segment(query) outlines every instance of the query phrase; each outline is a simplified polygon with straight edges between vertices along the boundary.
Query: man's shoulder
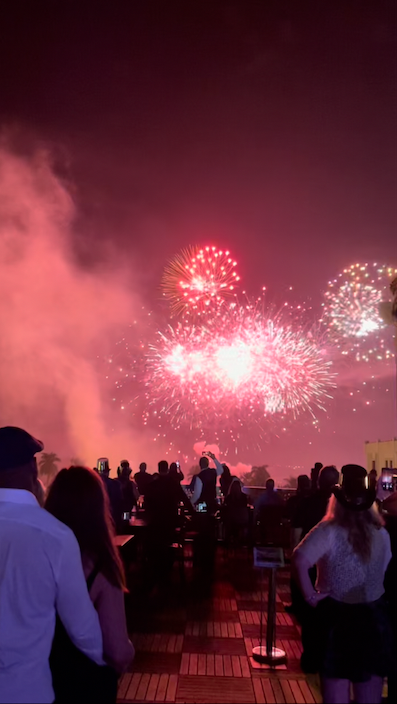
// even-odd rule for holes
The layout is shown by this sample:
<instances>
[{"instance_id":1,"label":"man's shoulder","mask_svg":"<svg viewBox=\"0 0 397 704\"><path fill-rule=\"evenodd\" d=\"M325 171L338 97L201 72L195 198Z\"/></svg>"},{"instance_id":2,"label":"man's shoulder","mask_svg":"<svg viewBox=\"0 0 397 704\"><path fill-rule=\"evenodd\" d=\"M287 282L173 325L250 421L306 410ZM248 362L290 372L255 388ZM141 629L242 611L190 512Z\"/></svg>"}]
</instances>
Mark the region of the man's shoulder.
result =
<instances>
[{"instance_id":1,"label":"man's shoulder","mask_svg":"<svg viewBox=\"0 0 397 704\"><path fill-rule=\"evenodd\" d=\"M2 518L0 522L0 529L7 530L7 526L14 525L18 525L20 530L26 530L27 535L38 534L47 535L60 542L68 542L75 537L70 528L60 521L45 509L38 506L31 506L29 507L24 507L24 511L20 515L16 515Z\"/></svg>"}]
</instances>

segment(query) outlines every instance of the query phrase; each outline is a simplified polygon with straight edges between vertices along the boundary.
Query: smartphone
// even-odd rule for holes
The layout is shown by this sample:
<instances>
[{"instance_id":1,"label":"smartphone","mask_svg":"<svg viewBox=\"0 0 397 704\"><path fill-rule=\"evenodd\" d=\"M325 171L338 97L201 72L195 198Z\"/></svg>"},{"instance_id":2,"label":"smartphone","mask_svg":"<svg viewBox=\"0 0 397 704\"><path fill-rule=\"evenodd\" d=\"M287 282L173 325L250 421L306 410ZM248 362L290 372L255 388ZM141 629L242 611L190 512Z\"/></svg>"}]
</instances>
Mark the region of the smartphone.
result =
<instances>
[{"instance_id":1,"label":"smartphone","mask_svg":"<svg viewBox=\"0 0 397 704\"><path fill-rule=\"evenodd\" d=\"M123 522L124 521L129 521L131 517L129 512L124 512L122 515Z\"/></svg>"},{"instance_id":2,"label":"smartphone","mask_svg":"<svg viewBox=\"0 0 397 704\"><path fill-rule=\"evenodd\" d=\"M176 465L176 466L179 470L180 467L180 464L177 460Z\"/></svg>"},{"instance_id":3,"label":"smartphone","mask_svg":"<svg viewBox=\"0 0 397 704\"><path fill-rule=\"evenodd\" d=\"M382 488L384 491L388 491L392 492L393 490L393 479L392 472L386 469L382 470L381 477L381 482Z\"/></svg>"},{"instance_id":4,"label":"smartphone","mask_svg":"<svg viewBox=\"0 0 397 704\"><path fill-rule=\"evenodd\" d=\"M98 459L97 464L97 468L99 474L104 473L109 471L109 462L108 458L103 457Z\"/></svg>"}]
</instances>

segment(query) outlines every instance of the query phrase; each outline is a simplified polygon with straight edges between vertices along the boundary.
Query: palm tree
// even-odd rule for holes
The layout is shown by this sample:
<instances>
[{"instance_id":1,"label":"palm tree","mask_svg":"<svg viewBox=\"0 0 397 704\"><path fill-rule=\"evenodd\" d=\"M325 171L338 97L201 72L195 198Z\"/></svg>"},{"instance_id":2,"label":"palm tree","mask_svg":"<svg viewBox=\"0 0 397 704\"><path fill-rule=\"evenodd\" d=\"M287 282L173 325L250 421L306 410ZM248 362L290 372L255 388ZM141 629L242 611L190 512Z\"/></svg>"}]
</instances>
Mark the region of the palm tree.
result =
<instances>
[{"instance_id":1,"label":"palm tree","mask_svg":"<svg viewBox=\"0 0 397 704\"><path fill-rule=\"evenodd\" d=\"M61 461L56 453L48 453L42 452L39 463L39 475L45 485L48 486L54 478L58 472L58 468L57 464Z\"/></svg>"},{"instance_id":2,"label":"palm tree","mask_svg":"<svg viewBox=\"0 0 397 704\"><path fill-rule=\"evenodd\" d=\"M297 487L297 477L290 475L290 476L284 479L284 485L283 483L284 488L292 489L296 489Z\"/></svg>"},{"instance_id":3,"label":"palm tree","mask_svg":"<svg viewBox=\"0 0 397 704\"><path fill-rule=\"evenodd\" d=\"M251 470L243 475L242 475L241 479L244 485L251 486L265 486L266 482L270 477L270 475L267 469L268 465L264 465L260 466L253 466Z\"/></svg>"}]
</instances>

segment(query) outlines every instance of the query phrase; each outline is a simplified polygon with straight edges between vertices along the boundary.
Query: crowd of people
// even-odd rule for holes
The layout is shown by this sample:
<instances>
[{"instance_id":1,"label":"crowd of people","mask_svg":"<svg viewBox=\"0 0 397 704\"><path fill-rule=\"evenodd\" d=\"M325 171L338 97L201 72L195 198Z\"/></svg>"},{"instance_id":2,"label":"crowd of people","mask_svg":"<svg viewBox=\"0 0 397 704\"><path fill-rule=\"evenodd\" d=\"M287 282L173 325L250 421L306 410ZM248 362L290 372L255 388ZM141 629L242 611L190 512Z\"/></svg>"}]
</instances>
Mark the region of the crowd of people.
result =
<instances>
[{"instance_id":1,"label":"crowd of people","mask_svg":"<svg viewBox=\"0 0 397 704\"><path fill-rule=\"evenodd\" d=\"M102 457L95 469L77 466L61 470L46 491L38 476L36 454L43 450L43 444L18 427L0 428L0 702L116 702L118 677L131 665L135 651L127 633L124 599L127 588L123 564L115 544L116 531L123 532L133 512L143 509L147 523L147 559L165 579L171 568L169 547L188 521L195 529L196 557L210 576L216 548L215 517L221 515L225 544L249 545L257 539L266 542L277 521L288 520L292 547L291 604L288 608L301 623L303 652L301 664L304 671L320 673L325 702L339 704L350 702L350 688L352 684L356 703L381 701L384 676L389 678L389 701L395 697L396 581L395 551L396 547L397 492L384 500L381 512L376 501L376 478L357 465L343 466L341 486L338 469L316 463L310 476L300 475L296 492L285 502L271 478L252 506L240 480L209 451L200 458L199 469L188 488L182 486L184 476L178 463L158 462L158 471L151 475L143 462L134 476L128 460L121 461L115 480L110 477L109 461ZM218 476L222 500L217 489Z\"/></svg>"}]
</instances>

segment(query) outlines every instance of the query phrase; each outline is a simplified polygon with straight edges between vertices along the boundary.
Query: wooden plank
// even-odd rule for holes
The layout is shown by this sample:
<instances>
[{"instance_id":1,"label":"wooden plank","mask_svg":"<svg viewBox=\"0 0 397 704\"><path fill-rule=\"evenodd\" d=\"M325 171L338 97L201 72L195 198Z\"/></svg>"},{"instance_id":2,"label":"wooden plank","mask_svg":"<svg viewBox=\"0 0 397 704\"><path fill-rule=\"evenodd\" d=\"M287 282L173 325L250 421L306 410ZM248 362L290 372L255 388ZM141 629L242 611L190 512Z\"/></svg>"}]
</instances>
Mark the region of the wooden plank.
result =
<instances>
[{"instance_id":1,"label":"wooden plank","mask_svg":"<svg viewBox=\"0 0 397 704\"><path fill-rule=\"evenodd\" d=\"M160 678L157 690L156 695L155 701L165 701L165 698L168 685L169 675L164 673L160 677Z\"/></svg>"},{"instance_id":2,"label":"wooden plank","mask_svg":"<svg viewBox=\"0 0 397 704\"><path fill-rule=\"evenodd\" d=\"M286 640L282 640L281 642L280 640L281 647L286 653L287 654L287 658L295 658L294 652L291 646L290 641Z\"/></svg>"},{"instance_id":3,"label":"wooden plank","mask_svg":"<svg viewBox=\"0 0 397 704\"><path fill-rule=\"evenodd\" d=\"M156 634L154 637L150 650L152 651L150 652L159 652L160 650L161 636L160 634Z\"/></svg>"},{"instance_id":4,"label":"wooden plank","mask_svg":"<svg viewBox=\"0 0 397 704\"><path fill-rule=\"evenodd\" d=\"M243 636L243 635L240 623L236 623L234 624L235 628L235 633L237 638L242 638Z\"/></svg>"},{"instance_id":5,"label":"wooden plank","mask_svg":"<svg viewBox=\"0 0 397 704\"><path fill-rule=\"evenodd\" d=\"M321 694L318 688L313 683L309 681L307 683L314 699L316 703L316 704L320 704L322 703L322 699Z\"/></svg>"},{"instance_id":6,"label":"wooden plank","mask_svg":"<svg viewBox=\"0 0 397 704\"><path fill-rule=\"evenodd\" d=\"M271 684L270 680L266 678L267 679L263 678L262 681L262 685L265 697L267 704L275 704L276 700L274 694Z\"/></svg>"},{"instance_id":7,"label":"wooden plank","mask_svg":"<svg viewBox=\"0 0 397 704\"><path fill-rule=\"evenodd\" d=\"M185 630L185 634L188 635L192 635L192 632L193 626L192 622L187 622Z\"/></svg>"},{"instance_id":8,"label":"wooden plank","mask_svg":"<svg viewBox=\"0 0 397 704\"><path fill-rule=\"evenodd\" d=\"M291 639L289 642L295 658L299 660L300 658L301 653L300 652L297 641Z\"/></svg>"},{"instance_id":9,"label":"wooden plank","mask_svg":"<svg viewBox=\"0 0 397 704\"><path fill-rule=\"evenodd\" d=\"M288 681L291 688L291 690L297 704L305 704L305 699L297 681L295 680L289 679Z\"/></svg>"},{"instance_id":10,"label":"wooden plank","mask_svg":"<svg viewBox=\"0 0 397 704\"><path fill-rule=\"evenodd\" d=\"M259 678L253 677L252 679L253 689L254 687L255 700L257 704L266 704L266 700L262 687L261 679Z\"/></svg>"},{"instance_id":11,"label":"wooden plank","mask_svg":"<svg viewBox=\"0 0 397 704\"><path fill-rule=\"evenodd\" d=\"M218 676L223 676L224 674L223 662L222 655L218 654L215 654L215 675Z\"/></svg>"},{"instance_id":12,"label":"wooden plank","mask_svg":"<svg viewBox=\"0 0 397 704\"><path fill-rule=\"evenodd\" d=\"M180 671L179 671L181 675L187 675L189 670L189 654L187 653L182 653L180 669Z\"/></svg>"},{"instance_id":13,"label":"wooden plank","mask_svg":"<svg viewBox=\"0 0 397 704\"><path fill-rule=\"evenodd\" d=\"M207 625L207 636L210 637L214 637L214 623L212 622L208 622Z\"/></svg>"},{"instance_id":14,"label":"wooden plank","mask_svg":"<svg viewBox=\"0 0 397 704\"><path fill-rule=\"evenodd\" d=\"M250 677L251 675L248 659L246 656L239 656L240 658L240 663L243 677Z\"/></svg>"},{"instance_id":15,"label":"wooden plank","mask_svg":"<svg viewBox=\"0 0 397 704\"><path fill-rule=\"evenodd\" d=\"M198 663L198 655L196 654L190 654L189 667L189 675L197 675Z\"/></svg>"},{"instance_id":16,"label":"wooden plank","mask_svg":"<svg viewBox=\"0 0 397 704\"><path fill-rule=\"evenodd\" d=\"M233 676L236 677L242 677L242 673L241 669L239 656L235 655L232 655L232 660Z\"/></svg>"},{"instance_id":17,"label":"wooden plank","mask_svg":"<svg viewBox=\"0 0 397 704\"><path fill-rule=\"evenodd\" d=\"M315 700L306 681L307 680L299 680L298 683L301 690L304 698L305 704L315 704Z\"/></svg>"},{"instance_id":18,"label":"wooden plank","mask_svg":"<svg viewBox=\"0 0 397 704\"><path fill-rule=\"evenodd\" d=\"M215 673L215 661L214 654L207 654L206 659L207 657L207 673L206 671L207 676L213 676Z\"/></svg>"},{"instance_id":19,"label":"wooden plank","mask_svg":"<svg viewBox=\"0 0 397 704\"><path fill-rule=\"evenodd\" d=\"M224 672L225 676L233 676L232 659L230 655L224 655L223 658L223 662Z\"/></svg>"},{"instance_id":20,"label":"wooden plank","mask_svg":"<svg viewBox=\"0 0 397 704\"><path fill-rule=\"evenodd\" d=\"M246 612L244 611L240 611L239 613L240 621L242 624L246 624L247 622Z\"/></svg>"},{"instance_id":21,"label":"wooden plank","mask_svg":"<svg viewBox=\"0 0 397 704\"><path fill-rule=\"evenodd\" d=\"M165 701L170 702L175 702L177 688L178 682L178 676L176 675L171 674L169 678L169 679Z\"/></svg>"},{"instance_id":22,"label":"wooden plank","mask_svg":"<svg viewBox=\"0 0 397 704\"><path fill-rule=\"evenodd\" d=\"M222 633L221 630L221 626L220 622L214 622L214 637L221 637Z\"/></svg>"},{"instance_id":23,"label":"wooden plank","mask_svg":"<svg viewBox=\"0 0 397 704\"><path fill-rule=\"evenodd\" d=\"M205 675L206 673L206 655L204 654L199 654L198 659L198 675Z\"/></svg>"},{"instance_id":24,"label":"wooden plank","mask_svg":"<svg viewBox=\"0 0 397 704\"><path fill-rule=\"evenodd\" d=\"M182 634L177 636L175 650L176 653L180 653L182 652L184 637Z\"/></svg>"},{"instance_id":25,"label":"wooden plank","mask_svg":"<svg viewBox=\"0 0 397 704\"><path fill-rule=\"evenodd\" d=\"M146 673L142 675L136 694L136 699L139 700L144 700L146 696L147 691L151 676L150 674Z\"/></svg>"},{"instance_id":26,"label":"wooden plank","mask_svg":"<svg viewBox=\"0 0 397 704\"><path fill-rule=\"evenodd\" d=\"M276 702L276 704L284 704L286 700L285 700L282 689L280 683L277 679L271 679L271 685L274 693L274 697ZM292 697L291 700L287 700L289 704L291 704L292 700Z\"/></svg>"},{"instance_id":27,"label":"wooden plank","mask_svg":"<svg viewBox=\"0 0 397 704\"><path fill-rule=\"evenodd\" d=\"M149 701L154 701L157 690L158 684L160 679L160 675L156 674L152 674L150 680L146 695L146 700Z\"/></svg>"},{"instance_id":28,"label":"wooden plank","mask_svg":"<svg viewBox=\"0 0 397 704\"><path fill-rule=\"evenodd\" d=\"M159 652L167 652L167 648L169 639L170 638L169 634L162 634L160 637L159 648Z\"/></svg>"},{"instance_id":29,"label":"wooden plank","mask_svg":"<svg viewBox=\"0 0 397 704\"><path fill-rule=\"evenodd\" d=\"M134 700L142 677L142 673L134 673L132 677L131 681L126 694L125 699L130 700Z\"/></svg>"},{"instance_id":30,"label":"wooden plank","mask_svg":"<svg viewBox=\"0 0 397 704\"><path fill-rule=\"evenodd\" d=\"M235 632L234 623L233 622L229 622L228 624L227 622L228 636L229 637L235 638L236 636Z\"/></svg>"},{"instance_id":31,"label":"wooden plank","mask_svg":"<svg viewBox=\"0 0 397 704\"><path fill-rule=\"evenodd\" d=\"M237 601L235 599L231 599L231 611L236 612L238 609L237 605Z\"/></svg>"},{"instance_id":32,"label":"wooden plank","mask_svg":"<svg viewBox=\"0 0 397 704\"><path fill-rule=\"evenodd\" d=\"M250 657L252 654L252 650L253 646L252 643L252 639L248 638L244 638L245 645L246 649L247 656Z\"/></svg>"},{"instance_id":33,"label":"wooden plank","mask_svg":"<svg viewBox=\"0 0 397 704\"><path fill-rule=\"evenodd\" d=\"M199 636L204 637L207 635L207 624L204 622L200 624L199 635Z\"/></svg>"},{"instance_id":34,"label":"wooden plank","mask_svg":"<svg viewBox=\"0 0 397 704\"><path fill-rule=\"evenodd\" d=\"M119 683L118 690L117 698L120 699L124 699L132 678L132 674L128 673L127 673L123 675L122 676Z\"/></svg>"},{"instance_id":35,"label":"wooden plank","mask_svg":"<svg viewBox=\"0 0 397 704\"><path fill-rule=\"evenodd\" d=\"M281 680L280 683L283 693L286 702L294 704L295 703L295 699L292 692L289 682L286 678L285 680Z\"/></svg>"},{"instance_id":36,"label":"wooden plank","mask_svg":"<svg viewBox=\"0 0 397 704\"><path fill-rule=\"evenodd\" d=\"M200 634L200 623L198 622L193 622L192 635L198 637Z\"/></svg>"},{"instance_id":37,"label":"wooden plank","mask_svg":"<svg viewBox=\"0 0 397 704\"><path fill-rule=\"evenodd\" d=\"M228 638L228 625L226 622L222 622L221 625L221 633L222 637Z\"/></svg>"},{"instance_id":38,"label":"wooden plank","mask_svg":"<svg viewBox=\"0 0 397 704\"><path fill-rule=\"evenodd\" d=\"M246 622L248 625L252 625L253 624L253 620L252 613L251 611L246 611L245 614L246 618Z\"/></svg>"},{"instance_id":39,"label":"wooden plank","mask_svg":"<svg viewBox=\"0 0 397 704\"><path fill-rule=\"evenodd\" d=\"M170 635L167 646L167 652L170 653L174 653L175 651L176 643L176 639L177 639L176 635Z\"/></svg>"}]
</instances>

